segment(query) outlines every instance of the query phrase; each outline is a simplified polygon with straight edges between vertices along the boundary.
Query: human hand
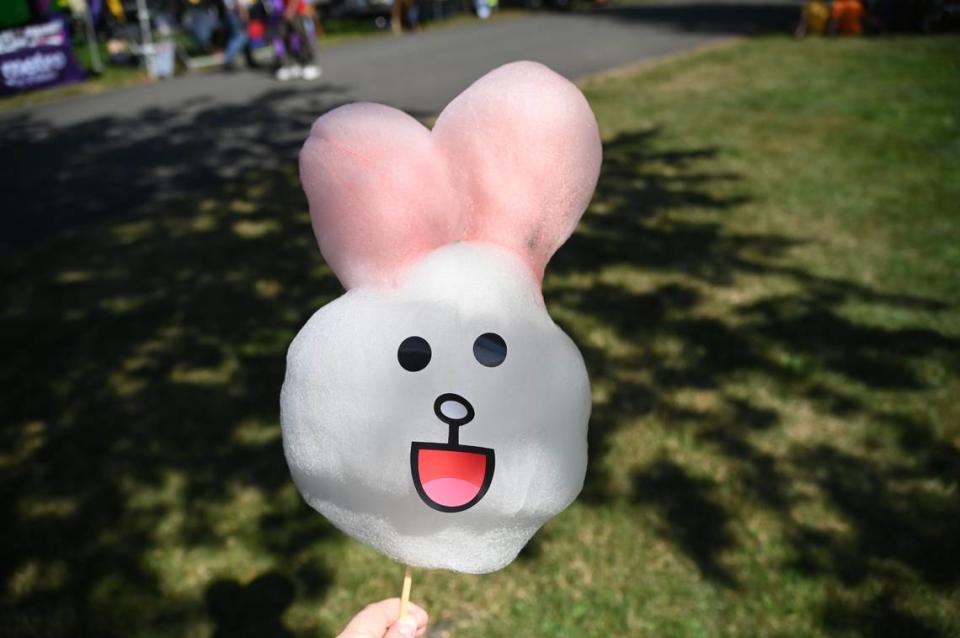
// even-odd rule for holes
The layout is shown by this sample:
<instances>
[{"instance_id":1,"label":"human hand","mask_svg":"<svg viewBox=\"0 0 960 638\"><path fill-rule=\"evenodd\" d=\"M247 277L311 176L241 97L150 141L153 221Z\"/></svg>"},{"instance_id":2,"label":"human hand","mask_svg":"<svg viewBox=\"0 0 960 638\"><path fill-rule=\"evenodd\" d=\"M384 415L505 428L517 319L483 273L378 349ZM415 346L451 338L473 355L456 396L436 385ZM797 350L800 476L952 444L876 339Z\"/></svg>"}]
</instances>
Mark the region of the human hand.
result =
<instances>
[{"instance_id":1,"label":"human hand","mask_svg":"<svg viewBox=\"0 0 960 638\"><path fill-rule=\"evenodd\" d=\"M368 605L353 617L337 638L412 638L424 635L429 618L427 612L413 603L409 603L404 617L400 619L400 598L392 598Z\"/></svg>"}]
</instances>

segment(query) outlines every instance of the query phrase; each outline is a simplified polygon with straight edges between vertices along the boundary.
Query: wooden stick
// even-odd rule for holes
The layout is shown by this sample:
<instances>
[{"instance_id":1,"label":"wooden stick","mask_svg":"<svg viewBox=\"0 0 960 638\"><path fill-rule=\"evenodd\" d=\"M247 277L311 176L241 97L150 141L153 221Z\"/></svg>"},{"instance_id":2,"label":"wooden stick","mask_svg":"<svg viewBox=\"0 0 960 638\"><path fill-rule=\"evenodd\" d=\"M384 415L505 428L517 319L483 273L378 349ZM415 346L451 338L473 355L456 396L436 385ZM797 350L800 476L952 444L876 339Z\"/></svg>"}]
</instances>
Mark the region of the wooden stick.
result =
<instances>
[{"instance_id":1,"label":"wooden stick","mask_svg":"<svg viewBox=\"0 0 960 638\"><path fill-rule=\"evenodd\" d=\"M400 612L399 614L401 618L406 615L409 602L412 582L412 568L408 565L406 565L404 574L400 607Z\"/></svg>"}]
</instances>

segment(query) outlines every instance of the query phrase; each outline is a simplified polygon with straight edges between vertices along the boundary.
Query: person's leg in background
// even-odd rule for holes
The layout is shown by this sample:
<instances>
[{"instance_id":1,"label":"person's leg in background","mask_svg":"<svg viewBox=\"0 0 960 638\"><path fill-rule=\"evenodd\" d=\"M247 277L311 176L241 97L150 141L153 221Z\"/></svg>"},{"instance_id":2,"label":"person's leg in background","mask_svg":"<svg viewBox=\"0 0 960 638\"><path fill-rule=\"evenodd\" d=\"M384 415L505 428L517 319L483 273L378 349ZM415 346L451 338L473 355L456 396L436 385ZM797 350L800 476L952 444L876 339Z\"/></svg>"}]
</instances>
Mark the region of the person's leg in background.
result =
<instances>
[{"instance_id":1,"label":"person's leg in background","mask_svg":"<svg viewBox=\"0 0 960 638\"><path fill-rule=\"evenodd\" d=\"M307 14L295 16L292 23L298 41L297 58L302 66L302 77L307 80L313 80L320 76L321 70L315 61L316 55L316 43L315 34L311 20L311 16Z\"/></svg>"},{"instance_id":2,"label":"person's leg in background","mask_svg":"<svg viewBox=\"0 0 960 638\"><path fill-rule=\"evenodd\" d=\"M243 22L238 14L232 10L226 13L225 25L227 30L227 43L224 52L224 70L231 70L235 69L235 61L237 56L249 42Z\"/></svg>"},{"instance_id":3,"label":"person's leg in background","mask_svg":"<svg viewBox=\"0 0 960 638\"><path fill-rule=\"evenodd\" d=\"M203 52L210 52L213 31L215 27L215 18L207 8L202 6L192 7L188 10L188 18L191 34L199 50Z\"/></svg>"},{"instance_id":4,"label":"person's leg in background","mask_svg":"<svg viewBox=\"0 0 960 638\"><path fill-rule=\"evenodd\" d=\"M287 33L286 22L283 17L281 8L280 12L274 11L269 14L269 36L272 42L274 53L274 71L275 77L279 80L284 81L292 78L293 74L290 70L290 60L289 49L287 41Z\"/></svg>"}]
</instances>

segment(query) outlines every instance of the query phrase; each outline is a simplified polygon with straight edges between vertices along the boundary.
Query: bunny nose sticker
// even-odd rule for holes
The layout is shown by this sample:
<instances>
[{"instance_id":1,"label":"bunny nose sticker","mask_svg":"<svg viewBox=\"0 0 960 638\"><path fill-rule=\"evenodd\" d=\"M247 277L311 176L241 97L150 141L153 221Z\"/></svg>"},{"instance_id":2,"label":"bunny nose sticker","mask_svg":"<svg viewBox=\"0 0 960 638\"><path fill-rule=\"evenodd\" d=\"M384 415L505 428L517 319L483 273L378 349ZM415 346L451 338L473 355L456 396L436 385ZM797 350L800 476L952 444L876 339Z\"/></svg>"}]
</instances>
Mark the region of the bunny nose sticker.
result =
<instances>
[{"instance_id":1,"label":"bunny nose sticker","mask_svg":"<svg viewBox=\"0 0 960 638\"><path fill-rule=\"evenodd\" d=\"M472 405L462 396L451 393L439 395L434 404L434 412L439 419L448 425L448 443L415 442L411 444L411 472L415 488L425 504L438 511L452 513L466 510L481 500L488 490L493 478L495 457L493 448L459 445L459 428L471 422L475 415Z\"/></svg>"},{"instance_id":2,"label":"bunny nose sticker","mask_svg":"<svg viewBox=\"0 0 960 638\"><path fill-rule=\"evenodd\" d=\"M451 393L439 395L434 404L434 411L440 420L446 423L452 427L458 427L469 423L474 417L474 411L472 406L466 399L459 395ZM451 432L451 436L455 436L455 432Z\"/></svg>"}]
</instances>

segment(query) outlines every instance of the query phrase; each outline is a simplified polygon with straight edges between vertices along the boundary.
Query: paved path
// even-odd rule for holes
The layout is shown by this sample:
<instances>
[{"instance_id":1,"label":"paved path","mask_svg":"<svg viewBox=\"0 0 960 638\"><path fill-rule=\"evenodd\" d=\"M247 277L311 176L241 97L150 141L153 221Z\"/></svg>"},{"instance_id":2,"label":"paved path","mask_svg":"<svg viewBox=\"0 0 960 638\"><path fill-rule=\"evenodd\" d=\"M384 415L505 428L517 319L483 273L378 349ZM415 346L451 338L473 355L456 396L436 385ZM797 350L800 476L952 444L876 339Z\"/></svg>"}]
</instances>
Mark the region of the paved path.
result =
<instances>
[{"instance_id":1,"label":"paved path","mask_svg":"<svg viewBox=\"0 0 960 638\"><path fill-rule=\"evenodd\" d=\"M0 191L3 201L14 204L12 237L0 238L17 242L102 215L134 214L248 170L291 161L312 120L323 111L348 101L369 100L391 104L420 117L434 114L473 80L500 64L517 59L539 60L572 79L623 64L676 52L732 35L785 28L796 16L795 1L669 0L660 3L579 14L544 13L396 38L386 37L361 40L324 51L320 60L325 73L319 81L279 83L261 73L202 74L0 113Z\"/></svg>"}]
</instances>

